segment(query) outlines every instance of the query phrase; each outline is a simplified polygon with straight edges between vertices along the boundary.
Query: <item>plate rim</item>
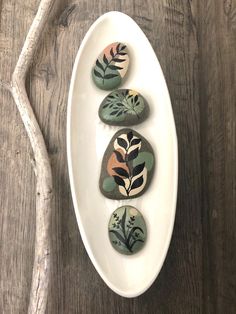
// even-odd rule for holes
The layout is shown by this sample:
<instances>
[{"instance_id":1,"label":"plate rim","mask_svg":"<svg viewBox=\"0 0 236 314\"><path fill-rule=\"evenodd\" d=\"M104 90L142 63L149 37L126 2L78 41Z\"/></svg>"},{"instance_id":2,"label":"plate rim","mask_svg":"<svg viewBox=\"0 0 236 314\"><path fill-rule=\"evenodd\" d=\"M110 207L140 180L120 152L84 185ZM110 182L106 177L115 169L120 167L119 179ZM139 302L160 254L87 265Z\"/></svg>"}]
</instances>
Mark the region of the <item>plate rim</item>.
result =
<instances>
[{"instance_id":1,"label":"plate rim","mask_svg":"<svg viewBox=\"0 0 236 314\"><path fill-rule=\"evenodd\" d=\"M174 118L173 109L168 87L161 66L154 50L149 40L135 20L125 13L118 11L110 11L103 14L96 19L89 28L81 42L78 49L74 63L69 87L67 107L66 137L67 161L70 187L74 210L82 241L88 255L94 267L100 276L110 289L111 289L116 293L123 297L132 298L139 296L149 289L159 275L164 263L169 249L174 227L176 213L178 182L178 144L175 120ZM124 16L131 22L135 24L144 35L149 43L154 53L162 75L164 80L170 105L170 113L172 117L172 121L171 126L173 130L172 134L173 138L173 156L174 154L173 163L173 178L174 182L173 187L173 191L171 211L172 213L167 234L162 256L161 255L159 265L155 271L153 278L149 281L147 285L138 291L125 293L112 284L104 273L91 250L81 219L78 203L78 201L75 190L73 175L71 145L71 118L73 94L74 88L78 65L82 52L90 36L99 23L103 21L104 19L109 18L114 15Z\"/></svg>"}]
</instances>

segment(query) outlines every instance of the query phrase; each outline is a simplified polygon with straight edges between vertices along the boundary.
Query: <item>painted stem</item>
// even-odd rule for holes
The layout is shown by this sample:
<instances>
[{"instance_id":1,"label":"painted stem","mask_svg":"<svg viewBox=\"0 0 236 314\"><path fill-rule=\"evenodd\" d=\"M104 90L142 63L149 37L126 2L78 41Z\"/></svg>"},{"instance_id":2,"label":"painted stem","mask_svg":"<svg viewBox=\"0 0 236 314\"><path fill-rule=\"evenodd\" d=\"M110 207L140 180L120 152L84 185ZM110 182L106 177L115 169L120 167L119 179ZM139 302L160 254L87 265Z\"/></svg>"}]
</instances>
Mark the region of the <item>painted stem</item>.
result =
<instances>
[{"instance_id":1,"label":"painted stem","mask_svg":"<svg viewBox=\"0 0 236 314\"><path fill-rule=\"evenodd\" d=\"M26 75L33 58L35 52L41 35L48 18L51 8L56 0L41 0L38 10L30 28L18 60L10 84L1 82L0 85L10 91L13 97L20 114L31 144L34 155L35 162L36 188L36 222L35 245L35 253L32 278L30 297L28 312L30 314L36 313L41 314L45 313L46 309L48 292L50 264L50 253L51 249L50 230L52 187L52 179L51 166L43 136L33 111L26 92L25 83Z\"/></svg>"}]
</instances>

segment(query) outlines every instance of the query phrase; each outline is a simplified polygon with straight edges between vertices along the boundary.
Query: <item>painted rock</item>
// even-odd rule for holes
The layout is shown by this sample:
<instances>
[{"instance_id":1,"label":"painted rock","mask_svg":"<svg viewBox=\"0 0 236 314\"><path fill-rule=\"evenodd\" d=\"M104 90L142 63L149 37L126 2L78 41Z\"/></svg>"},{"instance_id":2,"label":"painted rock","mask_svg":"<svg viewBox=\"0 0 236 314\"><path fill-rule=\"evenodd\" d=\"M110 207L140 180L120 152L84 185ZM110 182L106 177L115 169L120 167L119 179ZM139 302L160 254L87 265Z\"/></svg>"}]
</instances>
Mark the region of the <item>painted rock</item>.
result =
<instances>
[{"instance_id":1,"label":"painted rock","mask_svg":"<svg viewBox=\"0 0 236 314\"><path fill-rule=\"evenodd\" d=\"M113 199L128 199L137 197L143 194L147 189L151 181L153 175L155 160L153 150L151 146L146 139L135 131L127 128L118 131L111 140L104 154L101 170L99 185L102 194L108 198Z\"/></svg>"},{"instance_id":2,"label":"painted rock","mask_svg":"<svg viewBox=\"0 0 236 314\"><path fill-rule=\"evenodd\" d=\"M146 225L142 215L137 209L131 206L122 206L115 210L112 215L109 222L109 238L112 245L117 251L123 254L130 255L136 253L144 246L147 234Z\"/></svg>"},{"instance_id":3,"label":"painted rock","mask_svg":"<svg viewBox=\"0 0 236 314\"><path fill-rule=\"evenodd\" d=\"M107 124L121 126L119 125L128 126L138 124L144 121L147 117L149 113L149 107L147 102L142 95L135 91L130 89L120 89L110 93L103 101L100 106L99 111L99 116L102 121Z\"/></svg>"},{"instance_id":4,"label":"painted rock","mask_svg":"<svg viewBox=\"0 0 236 314\"><path fill-rule=\"evenodd\" d=\"M116 42L107 46L101 53L98 57L92 70L92 74L93 80L97 87L104 90L111 90L116 88L120 86L125 75L128 69L129 63L129 58L126 45Z\"/></svg>"}]
</instances>

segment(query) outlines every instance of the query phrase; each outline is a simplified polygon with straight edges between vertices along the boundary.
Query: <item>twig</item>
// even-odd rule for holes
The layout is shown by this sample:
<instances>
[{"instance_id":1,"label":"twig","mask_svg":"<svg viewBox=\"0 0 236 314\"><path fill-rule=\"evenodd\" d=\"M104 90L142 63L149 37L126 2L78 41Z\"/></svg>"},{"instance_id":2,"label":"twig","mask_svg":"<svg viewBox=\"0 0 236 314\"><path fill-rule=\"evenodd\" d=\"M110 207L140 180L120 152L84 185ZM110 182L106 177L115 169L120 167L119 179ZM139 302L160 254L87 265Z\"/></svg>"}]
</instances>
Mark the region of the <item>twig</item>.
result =
<instances>
[{"instance_id":1,"label":"twig","mask_svg":"<svg viewBox=\"0 0 236 314\"><path fill-rule=\"evenodd\" d=\"M10 83L0 81L0 85L10 91L16 104L23 122L31 144L34 156L35 163L36 183L36 223L35 246L35 255L33 269L32 280L28 313L31 314L35 313L40 314L45 313L47 301L49 279L51 242L49 229L50 225L51 211L52 187L52 180L51 167L43 136L34 114L26 92L25 83L26 75L33 58L38 43L52 6L55 0L41 0L38 10L28 33L14 71Z\"/></svg>"}]
</instances>

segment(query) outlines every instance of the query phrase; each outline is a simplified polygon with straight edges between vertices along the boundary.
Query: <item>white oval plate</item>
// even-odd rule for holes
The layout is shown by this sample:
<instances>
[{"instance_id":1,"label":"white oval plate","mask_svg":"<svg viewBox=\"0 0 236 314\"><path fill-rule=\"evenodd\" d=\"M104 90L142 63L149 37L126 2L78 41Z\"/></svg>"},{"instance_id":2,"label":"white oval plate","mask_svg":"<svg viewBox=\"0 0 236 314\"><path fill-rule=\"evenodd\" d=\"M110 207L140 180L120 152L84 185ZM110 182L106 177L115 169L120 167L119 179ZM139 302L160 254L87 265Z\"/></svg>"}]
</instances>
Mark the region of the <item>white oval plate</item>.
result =
<instances>
[{"instance_id":1,"label":"white oval plate","mask_svg":"<svg viewBox=\"0 0 236 314\"><path fill-rule=\"evenodd\" d=\"M163 264L170 242L174 223L177 191L177 170L178 166L177 149L177 140L175 127L169 94L161 68L154 52L147 38L137 24L128 16L119 12L110 12L101 16L89 29L79 49L74 65L69 93L67 129L67 147L69 174L74 207L82 239L89 256L99 274L109 287L118 294L125 297L135 297L147 290L156 278ZM94 62L102 50L109 44L118 40L128 45L131 62L128 76L121 88L130 88L139 91L147 100L150 106L150 116L144 123L132 127L145 137L152 145L156 159L156 168L152 182L148 190L141 197L126 201L118 201L106 199L99 191L99 179L101 163L104 151L115 132L120 128L106 125L99 120L98 109L101 102L108 92L100 90L95 86L91 78L91 70ZM120 254L113 249L108 239L108 224L111 213L118 207L126 204L133 205L142 212L147 224L148 236L145 246L140 252L131 256L127 256Z\"/></svg>"}]
</instances>

